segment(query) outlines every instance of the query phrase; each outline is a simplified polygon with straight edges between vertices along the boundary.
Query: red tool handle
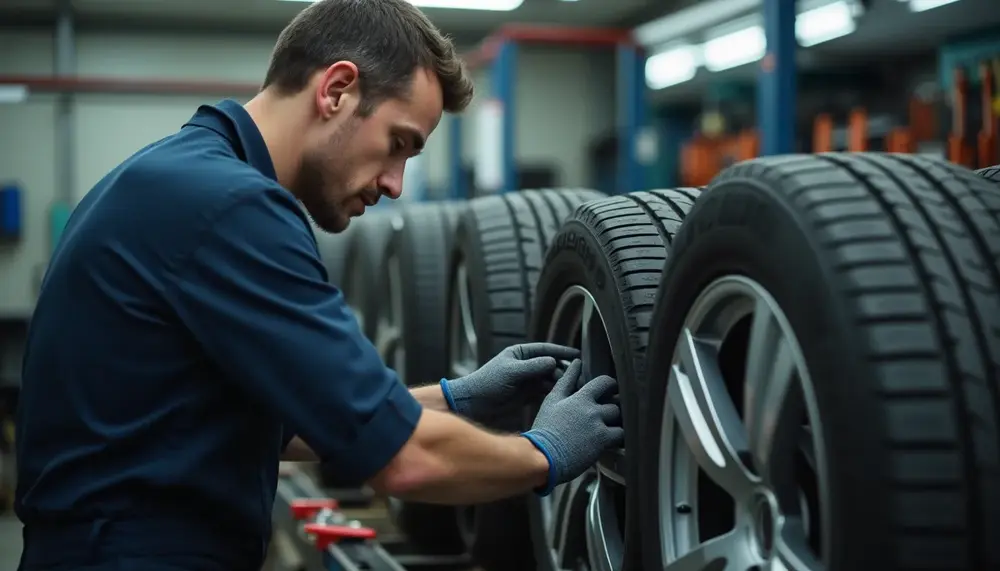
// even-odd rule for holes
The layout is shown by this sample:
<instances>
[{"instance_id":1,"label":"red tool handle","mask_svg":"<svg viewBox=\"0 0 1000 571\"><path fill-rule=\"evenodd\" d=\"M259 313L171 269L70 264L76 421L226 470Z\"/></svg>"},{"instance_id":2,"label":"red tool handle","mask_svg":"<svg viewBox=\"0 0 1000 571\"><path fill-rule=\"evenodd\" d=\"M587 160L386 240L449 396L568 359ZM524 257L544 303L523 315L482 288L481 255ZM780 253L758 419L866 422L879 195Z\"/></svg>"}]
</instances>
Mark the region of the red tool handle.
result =
<instances>
[{"instance_id":1,"label":"red tool handle","mask_svg":"<svg viewBox=\"0 0 1000 571\"><path fill-rule=\"evenodd\" d=\"M340 506L336 500L328 498L310 498L308 499L298 499L290 501L290 507L293 519L302 520L313 518L323 509L336 509Z\"/></svg>"},{"instance_id":2,"label":"red tool handle","mask_svg":"<svg viewBox=\"0 0 1000 571\"><path fill-rule=\"evenodd\" d=\"M354 527L342 525L331 525L315 523L311 523L303 526L304 531L313 535L316 547L320 550L326 550L331 544L336 543L342 540L367 540L376 538L376 533L374 529L362 527Z\"/></svg>"}]
</instances>

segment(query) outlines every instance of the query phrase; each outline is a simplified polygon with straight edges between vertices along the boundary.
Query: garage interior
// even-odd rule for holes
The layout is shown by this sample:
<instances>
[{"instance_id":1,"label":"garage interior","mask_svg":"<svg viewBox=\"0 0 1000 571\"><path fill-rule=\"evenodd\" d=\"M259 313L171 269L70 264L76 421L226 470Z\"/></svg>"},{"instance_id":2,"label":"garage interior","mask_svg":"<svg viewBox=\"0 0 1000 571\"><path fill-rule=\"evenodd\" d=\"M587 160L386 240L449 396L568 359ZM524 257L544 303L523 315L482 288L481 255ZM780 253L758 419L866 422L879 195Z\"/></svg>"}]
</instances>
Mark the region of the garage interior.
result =
<instances>
[{"instance_id":1,"label":"garage interior","mask_svg":"<svg viewBox=\"0 0 1000 571\"><path fill-rule=\"evenodd\" d=\"M465 114L444 117L421 155L407 161L402 199L381 202L339 234L315 233L325 268L386 363L410 387L463 375L515 343L549 341L581 348L586 376L610 375L618 379L626 446L548 497L518 497L487 505L452 507L406 503L361 489L333 489L328 467L283 463L267 569L519 571L1000 571L1000 221L1000 11L993 0L411 0L460 46L476 81L476 98ZM230 99L244 103L257 93L276 37L307 1L271 0L1 0L0 5L0 571L18 569L22 529L13 512L17 465L15 423L25 340L46 264L74 207L98 180L137 150L178 130L199 105Z\"/></svg>"}]
</instances>

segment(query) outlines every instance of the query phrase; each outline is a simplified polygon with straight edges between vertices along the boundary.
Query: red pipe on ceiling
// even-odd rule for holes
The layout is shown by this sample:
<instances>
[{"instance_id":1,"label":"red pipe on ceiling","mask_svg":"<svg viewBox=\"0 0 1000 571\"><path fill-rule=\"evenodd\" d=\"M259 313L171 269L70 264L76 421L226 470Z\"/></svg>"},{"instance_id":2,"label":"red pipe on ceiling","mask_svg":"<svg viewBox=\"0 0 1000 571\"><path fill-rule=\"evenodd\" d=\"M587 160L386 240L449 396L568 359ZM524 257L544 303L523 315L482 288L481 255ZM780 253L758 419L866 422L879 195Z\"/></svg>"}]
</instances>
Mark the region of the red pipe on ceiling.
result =
<instances>
[{"instance_id":1,"label":"red pipe on ceiling","mask_svg":"<svg viewBox=\"0 0 1000 571\"><path fill-rule=\"evenodd\" d=\"M514 24L503 26L496 32L487 37L475 50L463 56L471 69L490 63L495 56L499 47L505 42L511 42L527 44L569 45L593 47L610 47L620 45L634 45L634 39L630 30L607 28L583 28Z\"/></svg>"},{"instance_id":2,"label":"red pipe on ceiling","mask_svg":"<svg viewBox=\"0 0 1000 571\"><path fill-rule=\"evenodd\" d=\"M181 80L147 79L83 76L0 75L0 86L6 85L24 87L34 93L90 93L113 94L180 95L231 96L254 96L259 90L259 85L246 83ZM603 46L608 47L633 43L631 32L627 30L600 28L582 28L524 25L505 25L489 36L473 51L463 56L471 69L489 63L495 56L498 48L505 42L570 45L596 47Z\"/></svg>"},{"instance_id":3,"label":"red pipe on ceiling","mask_svg":"<svg viewBox=\"0 0 1000 571\"><path fill-rule=\"evenodd\" d=\"M259 85L254 84L198 81L124 78L107 77L4 75L0 77L0 85L24 86L32 93L87 93L120 94L177 95L207 95L230 96L255 95L259 90Z\"/></svg>"}]
</instances>

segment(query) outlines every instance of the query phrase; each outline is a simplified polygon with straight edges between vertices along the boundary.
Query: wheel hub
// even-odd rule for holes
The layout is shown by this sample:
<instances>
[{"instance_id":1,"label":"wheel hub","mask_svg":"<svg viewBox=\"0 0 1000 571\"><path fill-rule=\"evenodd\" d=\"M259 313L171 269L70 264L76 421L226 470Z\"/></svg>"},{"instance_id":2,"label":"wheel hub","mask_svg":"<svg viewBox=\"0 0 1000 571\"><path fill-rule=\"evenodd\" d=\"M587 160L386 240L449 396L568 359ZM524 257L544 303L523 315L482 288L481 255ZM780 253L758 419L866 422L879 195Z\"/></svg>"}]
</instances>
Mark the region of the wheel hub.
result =
<instances>
[{"instance_id":1,"label":"wheel hub","mask_svg":"<svg viewBox=\"0 0 1000 571\"><path fill-rule=\"evenodd\" d=\"M765 560L770 559L774 547L775 529L779 516L777 503L773 495L769 490L764 489L756 492L752 497L750 511L750 521L752 542L756 552Z\"/></svg>"}]
</instances>

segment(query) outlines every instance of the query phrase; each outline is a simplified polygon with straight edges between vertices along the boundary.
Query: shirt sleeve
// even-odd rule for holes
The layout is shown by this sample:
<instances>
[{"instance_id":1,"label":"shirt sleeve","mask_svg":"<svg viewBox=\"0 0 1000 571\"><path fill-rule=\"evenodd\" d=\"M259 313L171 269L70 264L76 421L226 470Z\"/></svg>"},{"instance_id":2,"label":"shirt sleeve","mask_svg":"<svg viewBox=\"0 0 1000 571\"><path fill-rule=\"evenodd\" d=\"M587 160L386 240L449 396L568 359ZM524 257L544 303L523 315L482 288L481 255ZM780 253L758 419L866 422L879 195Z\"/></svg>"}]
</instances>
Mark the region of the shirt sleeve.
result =
<instances>
[{"instance_id":1,"label":"shirt sleeve","mask_svg":"<svg viewBox=\"0 0 1000 571\"><path fill-rule=\"evenodd\" d=\"M283 190L271 190L242 198L217 219L189 259L179 267L170 296L180 317L209 356L235 385L273 408L283 422L284 438L298 434L327 465L335 466L340 485L359 486L385 467L411 436L423 409L391 370L385 366L371 342L364 336L339 290L328 282L314 240L294 198Z\"/></svg>"}]
</instances>

